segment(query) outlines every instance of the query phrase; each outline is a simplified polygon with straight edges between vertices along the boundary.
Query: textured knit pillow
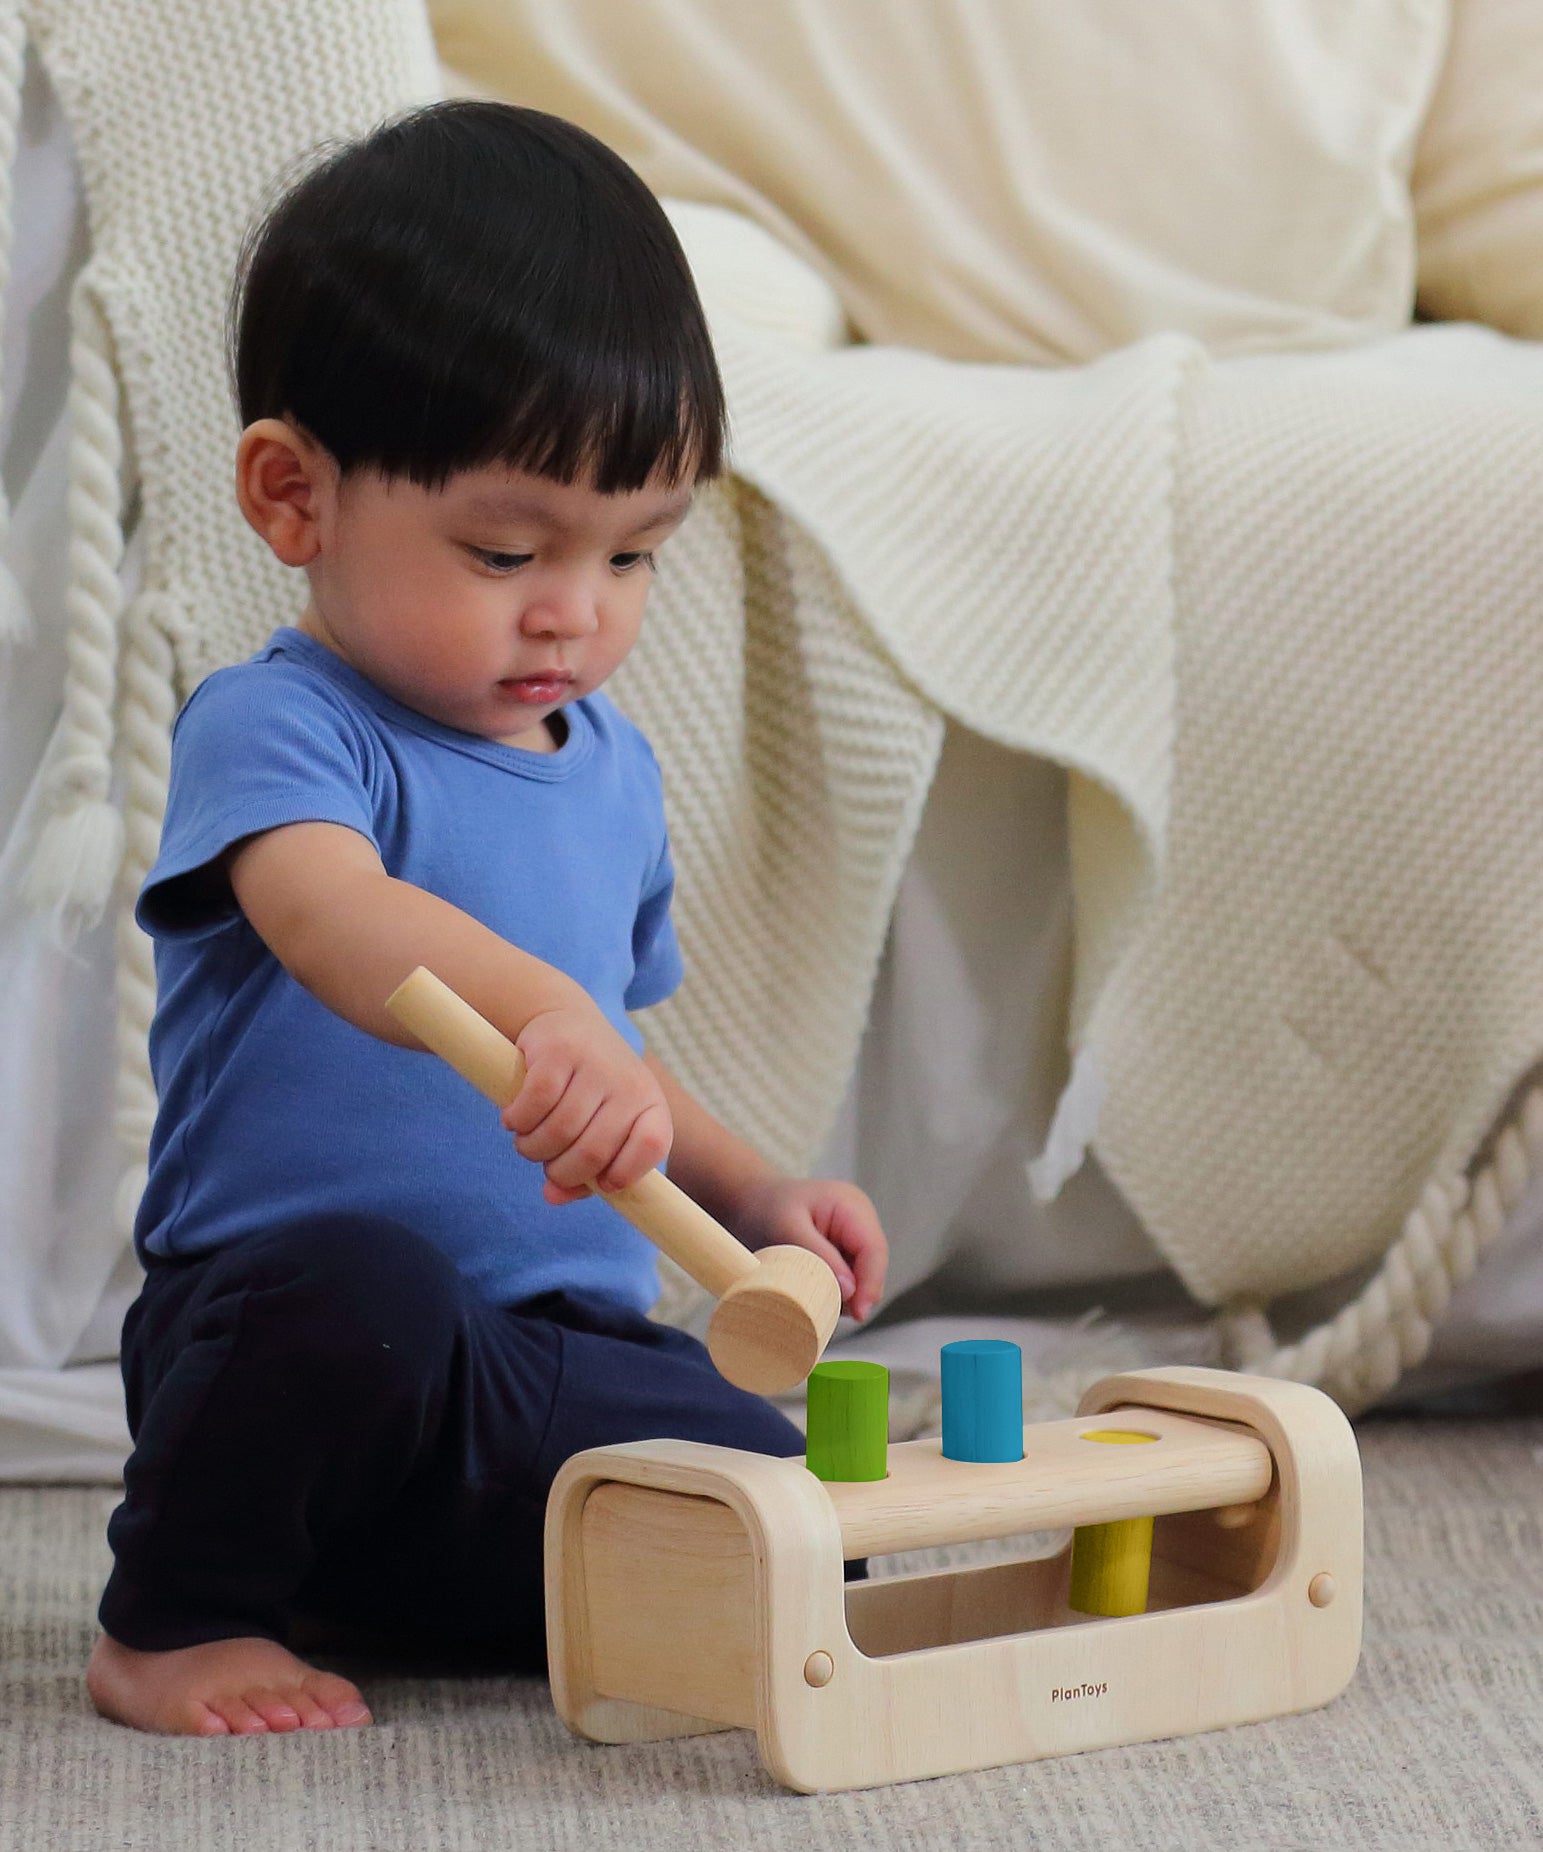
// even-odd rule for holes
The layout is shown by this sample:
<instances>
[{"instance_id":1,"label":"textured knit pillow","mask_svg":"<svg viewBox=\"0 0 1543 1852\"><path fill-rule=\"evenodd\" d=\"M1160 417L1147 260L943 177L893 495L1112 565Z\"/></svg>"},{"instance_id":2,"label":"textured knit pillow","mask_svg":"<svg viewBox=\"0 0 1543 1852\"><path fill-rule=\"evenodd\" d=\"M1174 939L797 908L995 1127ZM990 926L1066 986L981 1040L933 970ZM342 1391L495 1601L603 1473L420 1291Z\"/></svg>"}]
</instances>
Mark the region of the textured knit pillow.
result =
<instances>
[{"instance_id":1,"label":"textured knit pillow","mask_svg":"<svg viewBox=\"0 0 1543 1852\"><path fill-rule=\"evenodd\" d=\"M1409 320L1415 270L1408 166L1445 41L1447 0L1163 0L977 0L968 7L894 6L891 0L840 0L840 5L745 4L743 0L429 0L442 60L478 87L579 120L617 148L662 195L739 207L829 275L861 336L975 360L1080 362L1157 329L1189 332L1220 353L1337 345L1392 330Z\"/></svg>"},{"instance_id":2,"label":"textured knit pillow","mask_svg":"<svg viewBox=\"0 0 1543 1852\"><path fill-rule=\"evenodd\" d=\"M1483 321L1516 335L1543 339L1543 7L1538 0L1454 0L1451 44L1417 152L1413 183L1418 227L1418 289L1422 307L1435 318Z\"/></svg>"}]
</instances>

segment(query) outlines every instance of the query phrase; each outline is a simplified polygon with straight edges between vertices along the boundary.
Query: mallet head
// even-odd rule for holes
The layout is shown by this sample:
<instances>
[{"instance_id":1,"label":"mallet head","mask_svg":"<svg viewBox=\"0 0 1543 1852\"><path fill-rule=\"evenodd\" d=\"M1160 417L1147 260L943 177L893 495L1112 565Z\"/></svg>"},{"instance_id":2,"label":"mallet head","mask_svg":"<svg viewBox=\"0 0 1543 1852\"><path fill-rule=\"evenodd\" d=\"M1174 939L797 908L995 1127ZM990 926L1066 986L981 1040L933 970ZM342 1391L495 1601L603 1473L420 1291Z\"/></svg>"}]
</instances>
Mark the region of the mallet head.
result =
<instances>
[{"instance_id":1,"label":"mallet head","mask_svg":"<svg viewBox=\"0 0 1543 1852\"><path fill-rule=\"evenodd\" d=\"M804 1248L779 1244L757 1251L757 1271L731 1286L718 1303L708 1327L706 1346L719 1373L737 1386L761 1395L781 1394L801 1384L819 1360L838 1320L841 1306L840 1286L827 1263Z\"/></svg>"}]
</instances>

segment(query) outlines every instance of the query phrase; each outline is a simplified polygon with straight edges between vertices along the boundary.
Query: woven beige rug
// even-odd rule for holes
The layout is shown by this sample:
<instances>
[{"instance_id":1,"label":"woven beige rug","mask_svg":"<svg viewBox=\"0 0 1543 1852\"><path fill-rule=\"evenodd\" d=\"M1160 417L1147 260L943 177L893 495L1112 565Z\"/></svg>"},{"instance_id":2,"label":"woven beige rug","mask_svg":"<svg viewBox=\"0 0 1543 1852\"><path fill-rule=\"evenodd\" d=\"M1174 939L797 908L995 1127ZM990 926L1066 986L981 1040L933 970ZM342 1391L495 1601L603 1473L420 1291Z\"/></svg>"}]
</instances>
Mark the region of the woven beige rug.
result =
<instances>
[{"instance_id":1,"label":"woven beige rug","mask_svg":"<svg viewBox=\"0 0 1543 1852\"><path fill-rule=\"evenodd\" d=\"M537 1679L362 1676L378 1724L364 1731L202 1742L143 1737L95 1718L80 1680L108 1559L102 1531L117 1494L102 1488L9 1488L0 1493L0 1848L81 1852L235 1848L242 1852L543 1852L755 1847L757 1852L937 1852L937 1848L1077 1848L1079 1852L1251 1852L1403 1852L1543 1845L1543 1417L1396 1419L1361 1424L1367 1500L1367 1627L1362 1666L1346 1695L1324 1711L1232 1731L852 1794L805 1798L781 1791L760 1768L750 1736L738 1732L637 1747L584 1746L566 1735Z\"/></svg>"}]
</instances>

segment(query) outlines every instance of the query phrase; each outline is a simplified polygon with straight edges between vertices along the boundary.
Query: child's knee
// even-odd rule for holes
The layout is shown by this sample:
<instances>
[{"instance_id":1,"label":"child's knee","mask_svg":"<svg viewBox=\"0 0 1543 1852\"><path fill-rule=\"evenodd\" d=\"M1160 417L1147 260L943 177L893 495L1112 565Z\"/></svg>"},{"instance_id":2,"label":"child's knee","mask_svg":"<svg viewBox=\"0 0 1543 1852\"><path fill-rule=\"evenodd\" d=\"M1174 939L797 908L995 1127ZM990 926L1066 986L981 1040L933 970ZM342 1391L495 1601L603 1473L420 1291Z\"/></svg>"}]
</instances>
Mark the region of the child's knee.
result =
<instances>
[{"instance_id":1,"label":"child's knee","mask_svg":"<svg viewBox=\"0 0 1543 1852\"><path fill-rule=\"evenodd\" d=\"M398 1224L349 1215L314 1218L254 1240L249 1251L242 1325L251 1332L268 1325L282 1334L283 1353L295 1368L319 1361L355 1384L360 1370L389 1379L440 1362L448 1352L460 1321L463 1287L453 1261L431 1241Z\"/></svg>"}]
</instances>

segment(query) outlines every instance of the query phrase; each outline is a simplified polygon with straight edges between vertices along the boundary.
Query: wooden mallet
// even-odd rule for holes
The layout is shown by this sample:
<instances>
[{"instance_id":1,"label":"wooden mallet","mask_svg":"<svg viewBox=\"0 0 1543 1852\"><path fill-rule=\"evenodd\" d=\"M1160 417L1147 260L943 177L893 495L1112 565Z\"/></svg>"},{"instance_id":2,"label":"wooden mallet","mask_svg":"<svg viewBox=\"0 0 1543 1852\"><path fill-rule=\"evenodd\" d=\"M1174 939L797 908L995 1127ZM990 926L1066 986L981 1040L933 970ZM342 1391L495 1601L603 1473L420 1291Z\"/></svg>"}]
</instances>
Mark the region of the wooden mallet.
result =
<instances>
[{"instance_id":1,"label":"wooden mallet","mask_svg":"<svg viewBox=\"0 0 1543 1852\"><path fill-rule=\"evenodd\" d=\"M827 1344L840 1312L840 1289L833 1270L815 1254L794 1245L772 1245L754 1254L657 1169L618 1191L593 1192L627 1219L718 1301L705 1340L714 1365L730 1383L767 1396L791 1390L806 1379ZM501 1109L515 1098L525 1078L525 1063L518 1048L427 968L417 967L386 1002L391 1015Z\"/></svg>"}]
</instances>

